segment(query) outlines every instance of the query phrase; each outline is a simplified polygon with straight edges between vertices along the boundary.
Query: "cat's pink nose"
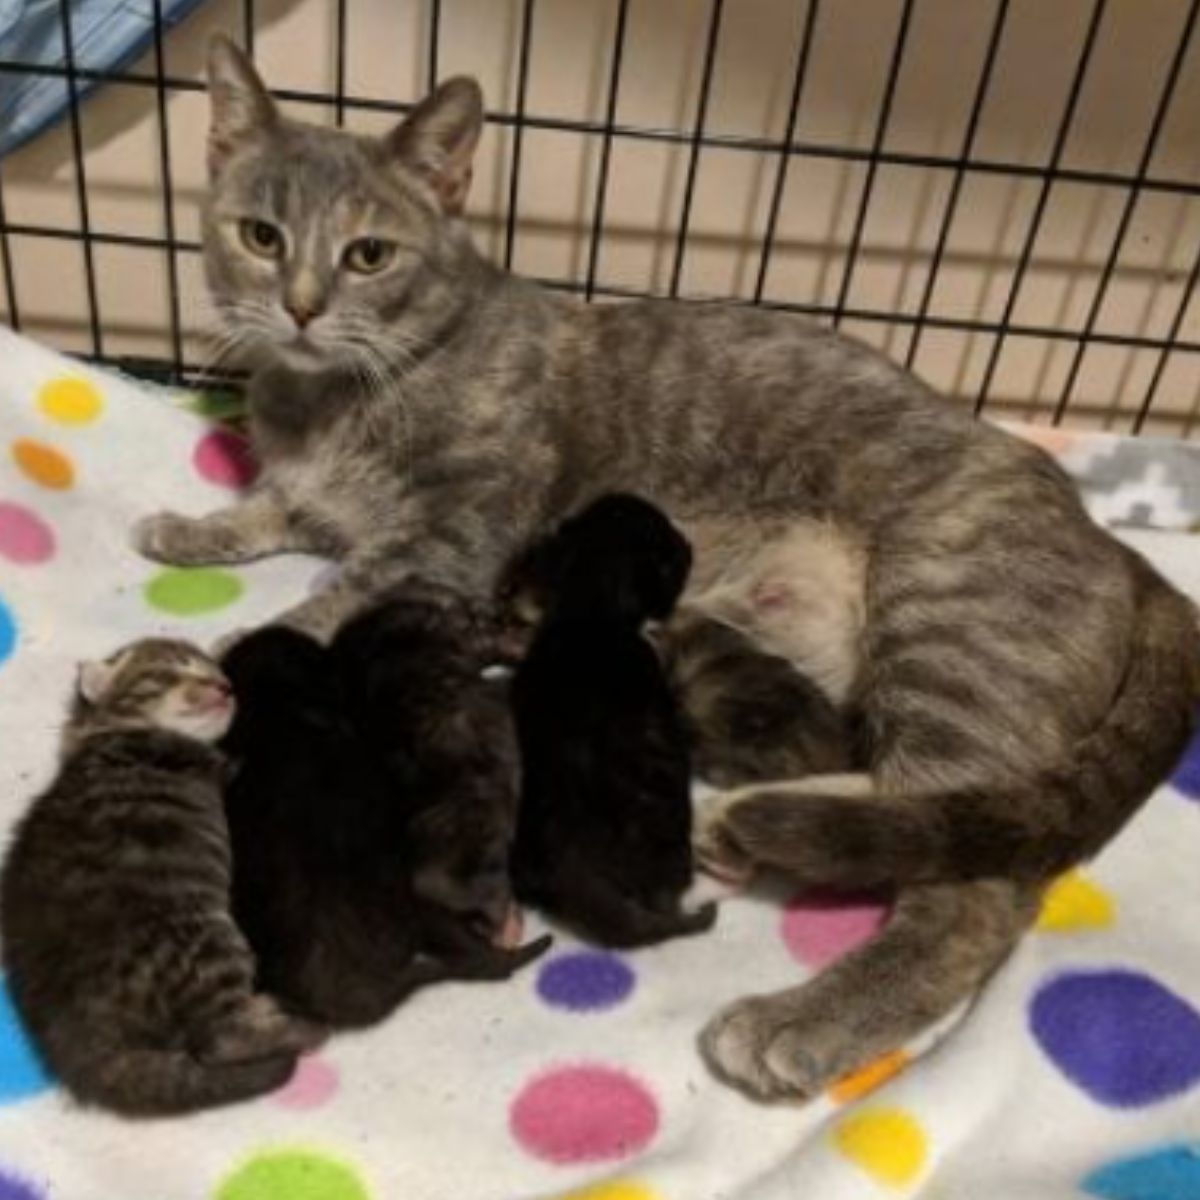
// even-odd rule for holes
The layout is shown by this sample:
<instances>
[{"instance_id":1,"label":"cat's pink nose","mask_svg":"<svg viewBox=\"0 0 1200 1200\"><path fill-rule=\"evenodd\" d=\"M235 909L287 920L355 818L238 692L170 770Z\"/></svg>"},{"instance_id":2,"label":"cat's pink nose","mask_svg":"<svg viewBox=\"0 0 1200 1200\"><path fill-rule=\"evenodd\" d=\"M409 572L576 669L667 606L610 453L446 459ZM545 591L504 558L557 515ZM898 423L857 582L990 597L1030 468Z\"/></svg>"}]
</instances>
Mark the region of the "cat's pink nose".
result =
<instances>
[{"instance_id":1,"label":"cat's pink nose","mask_svg":"<svg viewBox=\"0 0 1200 1200\"><path fill-rule=\"evenodd\" d=\"M316 307L297 303L285 305L287 310L292 317L298 329L304 330L316 316L320 315L320 309Z\"/></svg>"}]
</instances>

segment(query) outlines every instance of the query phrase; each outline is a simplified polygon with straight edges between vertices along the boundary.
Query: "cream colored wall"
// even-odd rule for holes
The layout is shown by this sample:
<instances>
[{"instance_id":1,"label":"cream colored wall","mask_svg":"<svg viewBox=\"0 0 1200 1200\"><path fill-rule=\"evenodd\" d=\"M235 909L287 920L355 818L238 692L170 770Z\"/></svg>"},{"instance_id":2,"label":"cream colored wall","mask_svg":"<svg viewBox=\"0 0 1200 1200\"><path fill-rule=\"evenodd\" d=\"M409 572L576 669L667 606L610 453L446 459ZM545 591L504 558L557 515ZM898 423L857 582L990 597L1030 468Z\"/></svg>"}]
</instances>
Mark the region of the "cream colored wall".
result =
<instances>
[{"instance_id":1,"label":"cream colored wall","mask_svg":"<svg viewBox=\"0 0 1200 1200\"><path fill-rule=\"evenodd\" d=\"M1062 163L1076 170L1125 173L1134 170L1183 19L1185 0L1111 0ZM1046 162L1093 0L1014 0L974 156L1034 165ZM892 152L949 156L958 154L994 8L990 0L918 0L885 147ZM901 0L824 0L797 132L799 142L868 148L897 29ZM605 285L663 291L670 277L688 158L687 146L617 139L613 143L599 279ZM585 274L601 139L574 132L525 130L514 267L531 275L580 280ZM750 296L778 157L744 150L707 149L700 158L682 288L685 295ZM81 111L92 225L103 232L160 237L165 230L154 89L113 84L96 93ZM785 121L805 0L727 0L706 124L715 133L780 138ZM837 298L866 166L834 158L798 156L790 167L766 293L773 300L830 304ZM880 167L847 302L855 309L914 312L919 304L953 172L887 164ZM1038 180L969 172L933 297L932 314L985 322L999 317L1038 191ZM1124 188L1056 183L1012 319L1023 325L1078 328L1084 320L1126 198ZM631 0L617 121L660 128L691 127L710 13L708 0ZM1148 191L1140 199L1096 330L1164 337L1200 244L1200 200ZM541 117L603 121L616 0L537 0L526 110ZM353 95L405 102L420 95L425 81L430 0L349 0L348 82ZM105 354L169 356L167 276L160 249L101 245L95 251ZM24 235L11 239L24 328L65 348L90 349L81 249L77 243ZM443 0L440 70L478 75L492 109L511 111L516 99L521 0ZM259 0L257 60L275 88L329 92L334 82L334 0ZM79 220L67 122L0 164L10 223L72 229ZM992 390L997 414L1030 415L1054 407L1075 343L1015 337L1006 342ZM1085 356L1069 420L1102 425L1136 409L1159 353L1093 345ZM207 104L200 93L177 93L168 102L172 187L179 237L195 239ZM1196 181L1200 167L1200 60L1190 55L1151 166L1151 176ZM957 396L975 396L993 336L928 328L922 335L915 367L931 382ZM470 212L483 246L499 258L503 251L512 133L490 124L482 143ZM1176 352L1168 362L1150 428L1179 436L1200 425L1200 355ZM240 0L212 0L167 39L167 73L198 80L208 33L242 28ZM189 358L203 359L204 296L194 253L178 255ZM903 358L912 329L848 320L843 327ZM388 117L350 110L351 128L381 129ZM1200 341L1200 300L1182 323L1181 339ZM296 105L310 118L332 119L319 105ZM152 54L131 69L150 76Z\"/></svg>"}]
</instances>

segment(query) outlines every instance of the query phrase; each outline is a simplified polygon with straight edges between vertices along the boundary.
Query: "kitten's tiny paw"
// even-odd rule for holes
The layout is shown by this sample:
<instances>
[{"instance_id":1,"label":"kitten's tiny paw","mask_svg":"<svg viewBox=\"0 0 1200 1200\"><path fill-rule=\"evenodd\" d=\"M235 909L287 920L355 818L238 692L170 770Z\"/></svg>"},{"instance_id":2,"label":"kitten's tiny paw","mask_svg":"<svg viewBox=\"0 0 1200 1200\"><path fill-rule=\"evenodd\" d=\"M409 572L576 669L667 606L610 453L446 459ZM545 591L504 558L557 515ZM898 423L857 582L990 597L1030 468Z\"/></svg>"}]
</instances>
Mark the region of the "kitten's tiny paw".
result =
<instances>
[{"instance_id":1,"label":"kitten's tiny paw","mask_svg":"<svg viewBox=\"0 0 1200 1200\"><path fill-rule=\"evenodd\" d=\"M703 1056L717 1077L755 1098L766 1101L784 1099L809 1100L819 1092L829 1076L807 1051L788 1022L782 1019L770 997L751 997L735 1002L717 1015L701 1033L700 1043Z\"/></svg>"},{"instance_id":2,"label":"kitten's tiny paw","mask_svg":"<svg viewBox=\"0 0 1200 1200\"><path fill-rule=\"evenodd\" d=\"M696 815L692 838L693 854L697 865L708 874L725 883L735 887L745 886L755 875L755 864L740 848L730 834L728 826L728 811L732 802L728 796L719 796L702 803Z\"/></svg>"}]
</instances>

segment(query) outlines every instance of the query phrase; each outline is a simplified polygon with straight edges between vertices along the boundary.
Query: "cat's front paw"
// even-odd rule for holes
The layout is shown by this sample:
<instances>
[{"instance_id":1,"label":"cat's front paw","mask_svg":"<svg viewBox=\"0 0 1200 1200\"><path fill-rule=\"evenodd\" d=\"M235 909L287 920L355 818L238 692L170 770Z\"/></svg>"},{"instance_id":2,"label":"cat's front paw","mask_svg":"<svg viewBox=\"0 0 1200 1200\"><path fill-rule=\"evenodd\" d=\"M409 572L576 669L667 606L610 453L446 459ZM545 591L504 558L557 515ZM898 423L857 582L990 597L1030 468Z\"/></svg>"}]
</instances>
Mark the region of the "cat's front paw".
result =
<instances>
[{"instance_id":1,"label":"cat's front paw","mask_svg":"<svg viewBox=\"0 0 1200 1200\"><path fill-rule=\"evenodd\" d=\"M196 565L210 561L208 539L203 536L201 523L194 519L168 512L159 512L139 519L131 529L131 542L137 552L153 561L173 565Z\"/></svg>"},{"instance_id":2,"label":"cat's front paw","mask_svg":"<svg viewBox=\"0 0 1200 1200\"><path fill-rule=\"evenodd\" d=\"M701 1051L713 1074L757 1100L810 1100L836 1077L805 1045L794 1020L773 997L750 997L733 1003L713 1018L700 1035Z\"/></svg>"}]
</instances>

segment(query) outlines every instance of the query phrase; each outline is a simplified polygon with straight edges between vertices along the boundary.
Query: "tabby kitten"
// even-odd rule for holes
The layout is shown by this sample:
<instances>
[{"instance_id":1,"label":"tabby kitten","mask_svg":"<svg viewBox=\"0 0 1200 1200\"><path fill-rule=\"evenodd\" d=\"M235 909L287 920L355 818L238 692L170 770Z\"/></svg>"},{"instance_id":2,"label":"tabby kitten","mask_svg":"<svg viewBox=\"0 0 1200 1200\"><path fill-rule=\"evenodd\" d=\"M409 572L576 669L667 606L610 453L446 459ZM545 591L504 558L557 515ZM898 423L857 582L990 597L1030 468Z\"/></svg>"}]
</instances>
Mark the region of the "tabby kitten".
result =
<instances>
[{"instance_id":1,"label":"tabby kitten","mask_svg":"<svg viewBox=\"0 0 1200 1200\"><path fill-rule=\"evenodd\" d=\"M667 618L685 584L691 557L688 544L657 509L632 495L609 495L595 502L521 557L516 584L534 592L544 616L513 678L512 696L522 760L522 800L512 864L517 893L601 944L624 948L710 929L717 913L712 903L690 913L681 908L681 897L692 881L690 768L684 724L655 653L643 633L647 621Z\"/></svg>"},{"instance_id":2,"label":"tabby kitten","mask_svg":"<svg viewBox=\"0 0 1200 1200\"><path fill-rule=\"evenodd\" d=\"M222 39L211 50L210 180L203 225L205 268L215 304L258 362L249 393L253 439L264 469L258 487L238 504L198 519L166 513L144 519L134 536L145 554L176 563L235 561L304 548L341 559L339 583L285 615L288 622L325 635L378 590L418 572L475 598L490 596L501 568L519 548L606 491L636 491L664 510L697 552L687 602L737 628L862 716L862 771L740 787L717 798L697 830L711 854L768 861L804 884L899 885L894 917L872 942L799 989L738 1002L711 1024L701 1043L716 1072L759 1097L815 1095L833 1078L902 1043L967 998L1012 950L1047 876L1096 852L1136 811L1187 744L1200 691L1200 644L1193 607L1086 515L1069 478L1045 453L953 407L871 348L783 313L750 307L654 302L586 306L500 271L475 251L462 216L483 112L477 84L451 78L381 139L287 120L237 49Z\"/></svg>"},{"instance_id":3,"label":"tabby kitten","mask_svg":"<svg viewBox=\"0 0 1200 1200\"><path fill-rule=\"evenodd\" d=\"M225 758L214 746L234 714L228 683L212 662L186 643L149 638L81 669L77 699L64 735L65 759L57 777L17 826L0 881L0 924L9 986L18 1012L44 1062L78 1101L133 1116L172 1114L240 1100L277 1088L291 1076L298 1054L321 1041L321 1031L284 1013L269 996L254 993L252 955L229 912L230 854L220 795Z\"/></svg>"},{"instance_id":4,"label":"tabby kitten","mask_svg":"<svg viewBox=\"0 0 1200 1200\"><path fill-rule=\"evenodd\" d=\"M680 699L690 739L694 772L707 783L721 787L853 770L855 731L849 714L783 657L762 652L745 634L692 608L682 607L654 636L674 691Z\"/></svg>"}]
</instances>

